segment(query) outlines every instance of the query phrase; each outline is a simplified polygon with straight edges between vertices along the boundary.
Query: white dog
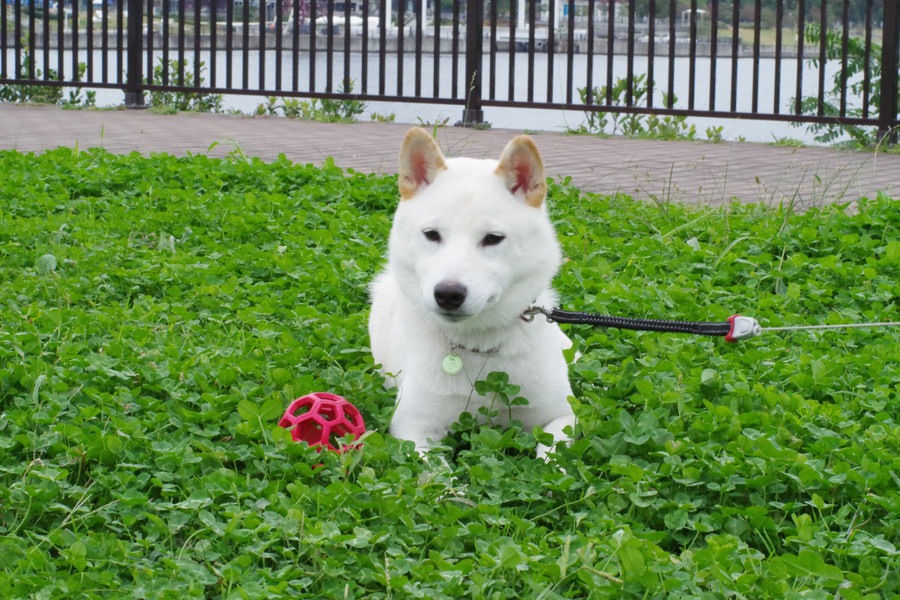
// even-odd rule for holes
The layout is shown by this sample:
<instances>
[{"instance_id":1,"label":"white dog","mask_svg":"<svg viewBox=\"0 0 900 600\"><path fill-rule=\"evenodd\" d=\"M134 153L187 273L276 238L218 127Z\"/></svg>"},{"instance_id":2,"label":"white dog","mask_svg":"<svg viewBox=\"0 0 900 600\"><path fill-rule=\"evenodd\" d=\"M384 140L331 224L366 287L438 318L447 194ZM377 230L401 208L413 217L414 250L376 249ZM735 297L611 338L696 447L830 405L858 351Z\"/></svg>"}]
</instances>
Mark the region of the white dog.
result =
<instances>
[{"instance_id":1,"label":"white dog","mask_svg":"<svg viewBox=\"0 0 900 600\"><path fill-rule=\"evenodd\" d=\"M477 416L482 406L497 414L491 422L503 425L517 419L527 431L539 425L557 441L569 439L564 429L575 426L575 416L568 401L571 391L563 351L571 343L558 327L541 318L528 323L523 314L531 305L555 306L555 296L549 286L561 263L561 251L545 206L546 185L541 157L533 141L527 135L514 138L503 151L499 161L464 158L446 159L435 141L421 128L410 129L400 149L399 191L402 199L395 215L390 236L388 265L372 284L372 306L369 328L373 357L390 380L398 386L398 402L389 430L395 437L413 441L420 453L440 442L463 411ZM499 407L496 398L478 395L473 383L494 371L506 372L528 402L527 406ZM537 455L545 457L550 448L539 445Z\"/></svg>"}]
</instances>

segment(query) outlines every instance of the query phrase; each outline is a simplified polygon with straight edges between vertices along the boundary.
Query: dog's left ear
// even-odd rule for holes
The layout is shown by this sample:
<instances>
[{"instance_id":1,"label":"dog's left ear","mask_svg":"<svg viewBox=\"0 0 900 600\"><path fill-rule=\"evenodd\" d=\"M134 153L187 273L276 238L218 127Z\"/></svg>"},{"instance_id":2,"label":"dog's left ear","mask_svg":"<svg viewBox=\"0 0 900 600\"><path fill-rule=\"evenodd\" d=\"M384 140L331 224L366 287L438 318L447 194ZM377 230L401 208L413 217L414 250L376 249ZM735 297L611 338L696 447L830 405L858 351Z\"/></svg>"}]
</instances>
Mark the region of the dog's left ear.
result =
<instances>
[{"instance_id":1,"label":"dog's left ear","mask_svg":"<svg viewBox=\"0 0 900 600\"><path fill-rule=\"evenodd\" d=\"M542 160L537 148L530 137L522 135L511 140L501 155L499 164L494 173L505 180L507 188L516 196L523 198L526 203L537 208L541 206L546 196L547 189Z\"/></svg>"}]
</instances>

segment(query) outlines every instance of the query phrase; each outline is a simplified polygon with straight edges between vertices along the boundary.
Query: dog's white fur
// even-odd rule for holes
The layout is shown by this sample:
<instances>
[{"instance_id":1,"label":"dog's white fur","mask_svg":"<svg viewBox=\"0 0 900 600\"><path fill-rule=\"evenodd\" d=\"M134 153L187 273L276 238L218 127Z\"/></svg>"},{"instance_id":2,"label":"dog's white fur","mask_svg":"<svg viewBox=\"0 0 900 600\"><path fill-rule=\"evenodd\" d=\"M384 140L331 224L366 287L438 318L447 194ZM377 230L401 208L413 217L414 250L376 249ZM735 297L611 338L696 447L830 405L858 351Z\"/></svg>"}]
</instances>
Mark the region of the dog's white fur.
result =
<instances>
[{"instance_id":1,"label":"dog's white fur","mask_svg":"<svg viewBox=\"0 0 900 600\"><path fill-rule=\"evenodd\" d=\"M568 401L571 391L563 350L571 344L558 327L542 318L527 323L520 317L530 305L555 306L555 296L549 286L561 263L561 251L545 205L546 186L541 158L531 138L518 136L507 145L499 161L444 157L436 142L421 128L410 129L401 147L399 181L401 198L390 235L388 265L373 283L369 329L372 353L391 383L398 385L398 402L389 430L395 437L413 441L421 452L440 442L463 411L476 415L483 405L498 413L492 422L504 425L516 419L528 430L539 425L557 441L568 439L564 429L575 426L575 416ZM508 409L474 391L474 382L495 371L507 373L529 404ZM464 365L461 373L449 374L442 369L442 361L454 345ZM550 448L539 446L538 455L544 457Z\"/></svg>"}]
</instances>

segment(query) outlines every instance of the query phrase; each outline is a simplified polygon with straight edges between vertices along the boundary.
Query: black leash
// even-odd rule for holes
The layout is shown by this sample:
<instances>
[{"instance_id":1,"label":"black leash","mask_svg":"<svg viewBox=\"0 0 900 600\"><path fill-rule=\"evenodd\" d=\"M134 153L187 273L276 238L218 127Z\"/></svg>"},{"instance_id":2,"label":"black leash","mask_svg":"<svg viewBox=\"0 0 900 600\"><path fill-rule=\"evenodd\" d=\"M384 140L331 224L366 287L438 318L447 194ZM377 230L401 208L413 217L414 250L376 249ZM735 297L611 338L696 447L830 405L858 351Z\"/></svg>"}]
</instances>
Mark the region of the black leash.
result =
<instances>
[{"instance_id":1,"label":"black leash","mask_svg":"<svg viewBox=\"0 0 900 600\"><path fill-rule=\"evenodd\" d=\"M734 315L724 322L697 322L651 319L641 319L568 311L557 308L547 309L535 306L525 311L522 317L529 321L537 314L543 314L549 321L564 324L576 324L612 328L670 333L678 333L722 337L731 343L757 335L762 331L755 319L738 315Z\"/></svg>"},{"instance_id":2,"label":"black leash","mask_svg":"<svg viewBox=\"0 0 900 600\"><path fill-rule=\"evenodd\" d=\"M881 327L900 327L900 322L851 323L770 327L762 328L755 318L739 315L733 315L724 322L697 322L651 319L639 319L561 310L557 307L549 309L533 305L523 313L522 318L527 321L532 321L535 315L540 314L544 315L548 321L565 324L578 324L612 328L723 337L729 342L735 342L759 335L765 331L829 330L835 329Z\"/></svg>"}]
</instances>

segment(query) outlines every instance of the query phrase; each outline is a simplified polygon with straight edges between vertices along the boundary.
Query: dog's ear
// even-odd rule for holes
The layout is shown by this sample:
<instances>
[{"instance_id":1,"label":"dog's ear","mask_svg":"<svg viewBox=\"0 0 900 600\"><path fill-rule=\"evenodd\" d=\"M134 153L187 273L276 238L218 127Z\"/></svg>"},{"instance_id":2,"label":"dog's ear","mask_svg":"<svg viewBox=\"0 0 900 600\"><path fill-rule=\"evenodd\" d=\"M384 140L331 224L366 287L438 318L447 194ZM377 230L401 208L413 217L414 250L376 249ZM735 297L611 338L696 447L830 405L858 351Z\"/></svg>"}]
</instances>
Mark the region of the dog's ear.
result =
<instances>
[{"instance_id":1,"label":"dog's ear","mask_svg":"<svg viewBox=\"0 0 900 600\"><path fill-rule=\"evenodd\" d=\"M537 148L530 137L522 135L511 140L502 153L499 164L495 171L496 175L504 179L507 187L513 194L524 199L526 203L537 208L541 206L545 198L547 190L542 160Z\"/></svg>"},{"instance_id":2,"label":"dog's ear","mask_svg":"<svg viewBox=\"0 0 900 600\"><path fill-rule=\"evenodd\" d=\"M405 200L413 198L420 189L432 183L439 172L447 168L444 157L439 147L433 138L421 128L411 128L406 135L401 147L399 160L400 164L398 185L401 197Z\"/></svg>"}]
</instances>

